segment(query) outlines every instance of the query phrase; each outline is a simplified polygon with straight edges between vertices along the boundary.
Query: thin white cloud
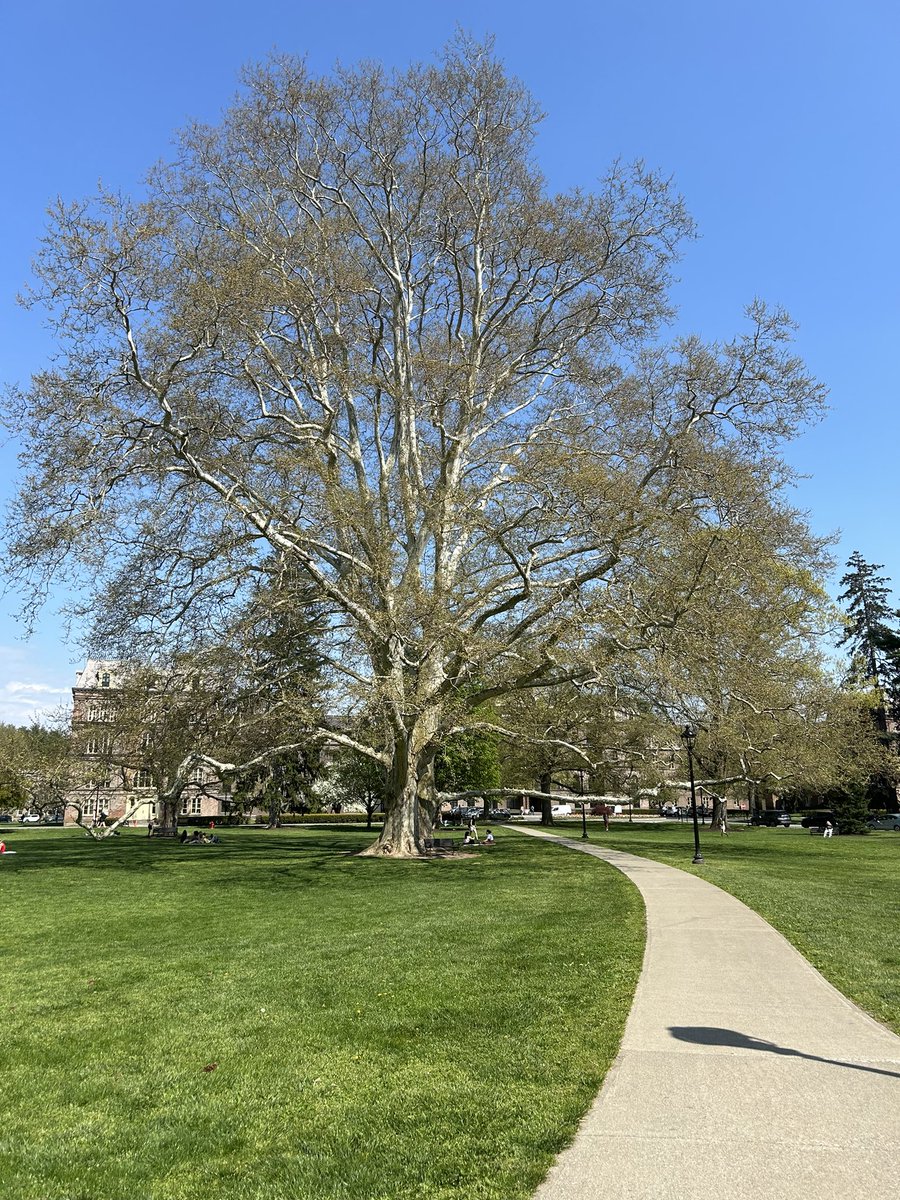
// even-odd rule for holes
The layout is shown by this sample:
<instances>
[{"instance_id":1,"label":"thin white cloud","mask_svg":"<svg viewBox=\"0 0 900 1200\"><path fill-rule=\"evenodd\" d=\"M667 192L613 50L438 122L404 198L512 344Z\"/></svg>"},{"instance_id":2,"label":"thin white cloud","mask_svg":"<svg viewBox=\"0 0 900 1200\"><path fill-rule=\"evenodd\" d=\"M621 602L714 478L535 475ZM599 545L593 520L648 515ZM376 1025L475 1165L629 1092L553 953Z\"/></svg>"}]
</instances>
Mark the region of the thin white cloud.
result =
<instances>
[{"instance_id":1,"label":"thin white cloud","mask_svg":"<svg viewBox=\"0 0 900 1200\"><path fill-rule=\"evenodd\" d=\"M17 725L28 725L34 721L52 720L70 699L72 678L64 665L62 672L34 661L28 647L0 644L0 721Z\"/></svg>"},{"instance_id":2,"label":"thin white cloud","mask_svg":"<svg viewBox=\"0 0 900 1200\"><path fill-rule=\"evenodd\" d=\"M35 683L27 683L19 681L11 681L5 684L5 691L11 695L25 693L62 695L67 693L68 689L64 687L55 687L43 684Z\"/></svg>"}]
</instances>

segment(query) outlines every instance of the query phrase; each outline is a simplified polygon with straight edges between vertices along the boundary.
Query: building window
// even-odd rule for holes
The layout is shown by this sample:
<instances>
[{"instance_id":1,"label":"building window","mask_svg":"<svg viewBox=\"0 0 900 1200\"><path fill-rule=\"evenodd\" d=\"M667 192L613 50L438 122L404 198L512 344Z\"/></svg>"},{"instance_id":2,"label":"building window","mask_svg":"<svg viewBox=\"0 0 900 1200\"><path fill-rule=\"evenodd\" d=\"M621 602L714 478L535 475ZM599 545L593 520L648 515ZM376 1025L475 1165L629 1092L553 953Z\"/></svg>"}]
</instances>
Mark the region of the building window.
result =
<instances>
[{"instance_id":1,"label":"building window","mask_svg":"<svg viewBox=\"0 0 900 1200\"><path fill-rule=\"evenodd\" d=\"M198 765L193 768L190 778L191 782L198 784L204 784L206 780L206 776L205 767Z\"/></svg>"},{"instance_id":2,"label":"building window","mask_svg":"<svg viewBox=\"0 0 900 1200\"><path fill-rule=\"evenodd\" d=\"M144 768L139 770L135 773L135 778L134 785L138 788L148 788L153 786L153 782L152 775L149 769Z\"/></svg>"},{"instance_id":3,"label":"building window","mask_svg":"<svg viewBox=\"0 0 900 1200\"><path fill-rule=\"evenodd\" d=\"M195 795L191 797L190 808L191 815L200 815L202 810L201 807L201 795Z\"/></svg>"},{"instance_id":4,"label":"building window","mask_svg":"<svg viewBox=\"0 0 900 1200\"><path fill-rule=\"evenodd\" d=\"M110 688L110 676L108 672L103 672L101 676L100 685L103 688Z\"/></svg>"}]
</instances>

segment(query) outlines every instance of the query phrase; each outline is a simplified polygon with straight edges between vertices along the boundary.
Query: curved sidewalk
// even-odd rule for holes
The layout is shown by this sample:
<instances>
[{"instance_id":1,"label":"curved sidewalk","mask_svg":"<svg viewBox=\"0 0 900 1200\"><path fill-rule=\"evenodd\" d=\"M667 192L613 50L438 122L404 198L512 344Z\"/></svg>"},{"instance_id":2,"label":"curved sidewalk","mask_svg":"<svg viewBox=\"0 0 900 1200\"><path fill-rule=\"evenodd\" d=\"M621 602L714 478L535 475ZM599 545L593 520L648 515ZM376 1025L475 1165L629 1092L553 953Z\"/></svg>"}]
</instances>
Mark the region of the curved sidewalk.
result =
<instances>
[{"instance_id":1,"label":"curved sidewalk","mask_svg":"<svg viewBox=\"0 0 900 1200\"><path fill-rule=\"evenodd\" d=\"M520 831L600 857L627 875L643 893L647 914L647 942L643 967L617 1059L571 1144L560 1156L533 1200L894 1200L900 1193L900 1144L895 1117L900 1109L900 1040L837 992L773 927L732 896L689 873L632 855L524 828Z\"/></svg>"}]
</instances>

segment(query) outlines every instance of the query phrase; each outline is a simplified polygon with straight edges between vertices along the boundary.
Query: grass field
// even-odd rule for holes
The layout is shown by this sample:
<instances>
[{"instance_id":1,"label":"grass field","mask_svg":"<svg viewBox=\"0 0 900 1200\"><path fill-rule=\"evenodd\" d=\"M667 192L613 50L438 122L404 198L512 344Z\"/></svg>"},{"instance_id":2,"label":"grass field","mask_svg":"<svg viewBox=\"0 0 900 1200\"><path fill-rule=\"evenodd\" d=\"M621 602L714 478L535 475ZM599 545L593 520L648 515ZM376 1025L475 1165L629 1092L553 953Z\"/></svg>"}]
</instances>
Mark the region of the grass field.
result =
<instances>
[{"instance_id":1,"label":"grass field","mask_svg":"<svg viewBox=\"0 0 900 1200\"><path fill-rule=\"evenodd\" d=\"M615 1055L640 965L644 915L639 895L623 877L595 860L501 831L496 846L465 859L401 864L353 856L371 837L352 830L226 830L221 847L183 848L132 832L98 845L74 831L35 829L6 836L18 854L1 862L0 1194L7 1200L510 1200L527 1197L573 1130Z\"/></svg>"},{"instance_id":2,"label":"grass field","mask_svg":"<svg viewBox=\"0 0 900 1200\"><path fill-rule=\"evenodd\" d=\"M825 840L795 826L789 829L751 828L735 824L726 838L701 829L703 866L692 866L693 835L690 823L633 823L617 818L606 835L600 823L587 823L591 840L664 862L699 875L741 899L778 929L839 989L900 1035L900 833L886 832ZM557 824L553 832L579 838L582 826Z\"/></svg>"}]
</instances>

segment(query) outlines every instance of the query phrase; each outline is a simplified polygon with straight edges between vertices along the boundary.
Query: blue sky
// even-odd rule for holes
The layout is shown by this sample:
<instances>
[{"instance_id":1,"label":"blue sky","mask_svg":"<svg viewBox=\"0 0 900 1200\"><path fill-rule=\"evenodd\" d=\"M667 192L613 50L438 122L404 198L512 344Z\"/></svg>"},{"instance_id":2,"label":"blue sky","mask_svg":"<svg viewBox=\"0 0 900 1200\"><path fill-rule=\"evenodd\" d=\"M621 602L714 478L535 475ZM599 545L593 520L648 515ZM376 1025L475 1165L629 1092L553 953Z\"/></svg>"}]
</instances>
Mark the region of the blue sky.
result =
<instances>
[{"instance_id":1,"label":"blue sky","mask_svg":"<svg viewBox=\"0 0 900 1200\"><path fill-rule=\"evenodd\" d=\"M739 330L744 306L756 296L786 306L800 324L797 348L830 391L831 415L790 449L789 459L808 476L796 494L818 533L840 530L839 563L856 548L900 583L900 540L896 531L895 447L900 432L894 352L900 345L900 238L897 221L900 11L894 0L645 0L640 6L577 0L484 0L480 3L366 2L160 0L139 10L105 0L34 0L7 7L0 29L0 149L7 173L0 199L0 382L24 383L52 352L38 316L16 308L51 198L87 195L101 178L108 187L137 188L146 169L169 151L173 132L191 117L214 121L236 91L239 66L277 49L305 55L317 71L369 56L395 65L428 58L461 26L476 35L495 34L497 51L547 111L537 152L552 187L591 186L615 157L638 158L673 176L699 226L701 239L687 248L678 288L679 326L715 339ZM29 714L64 699L73 678L78 653L50 606L30 642L22 642L14 596L0 601L0 720L27 721ZM9 495L15 471L15 446L0 447L0 499Z\"/></svg>"}]
</instances>

